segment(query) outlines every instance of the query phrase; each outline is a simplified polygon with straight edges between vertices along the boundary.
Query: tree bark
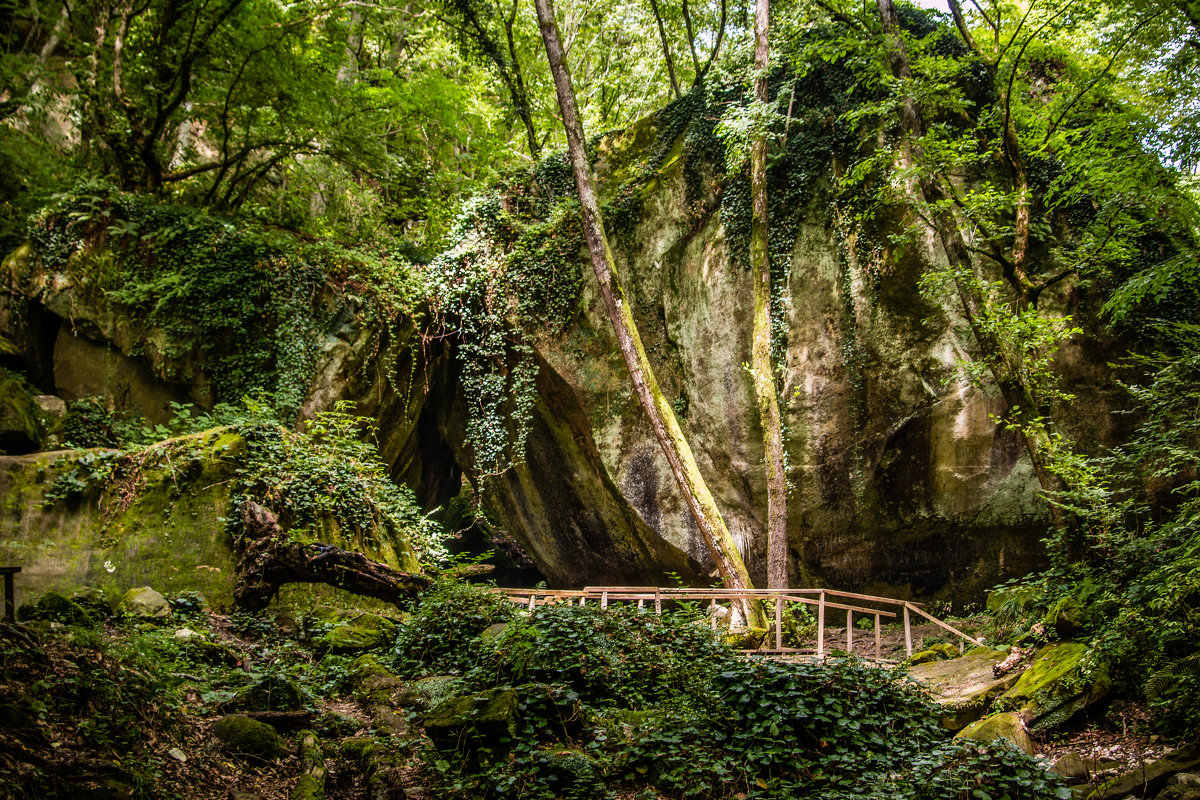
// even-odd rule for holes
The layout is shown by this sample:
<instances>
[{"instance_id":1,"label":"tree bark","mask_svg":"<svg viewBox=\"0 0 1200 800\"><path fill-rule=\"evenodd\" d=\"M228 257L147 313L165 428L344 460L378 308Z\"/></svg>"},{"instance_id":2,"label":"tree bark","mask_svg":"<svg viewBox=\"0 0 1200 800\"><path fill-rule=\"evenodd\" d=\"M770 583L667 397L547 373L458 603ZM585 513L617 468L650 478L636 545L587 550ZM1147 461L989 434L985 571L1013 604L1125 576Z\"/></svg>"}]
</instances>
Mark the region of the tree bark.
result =
<instances>
[{"instance_id":1,"label":"tree bark","mask_svg":"<svg viewBox=\"0 0 1200 800\"><path fill-rule=\"evenodd\" d=\"M397 604L402 600L410 600L429 587L431 581L423 575L406 573L366 558L363 554L320 543L304 543L290 541L271 511L247 500L241 509L243 529L234 547L239 556L234 601L240 607L253 612L266 607L282 585L289 583L324 583L358 594Z\"/></svg>"},{"instance_id":2,"label":"tree bark","mask_svg":"<svg viewBox=\"0 0 1200 800\"><path fill-rule=\"evenodd\" d=\"M767 587L774 589L788 587L787 493L780 413L771 359L771 281L768 240L768 215L766 181L766 131L760 131L752 143L750 161L752 212L750 238L750 260L754 302L752 353L751 367L762 435L767 486ZM756 101L765 104L767 100L767 75L769 55L769 0L756 0L755 26L754 89Z\"/></svg>"},{"instance_id":3,"label":"tree bark","mask_svg":"<svg viewBox=\"0 0 1200 800\"><path fill-rule=\"evenodd\" d=\"M667 459L686 503L702 535L726 587L732 589L752 588L752 584L744 563L701 474L673 410L661 392L644 349L630 308L616 275L595 191L591 166L587 156L585 139L556 22L552 0L534 0L568 142L568 152L582 209L583 225L593 268L635 391Z\"/></svg>"}]
</instances>

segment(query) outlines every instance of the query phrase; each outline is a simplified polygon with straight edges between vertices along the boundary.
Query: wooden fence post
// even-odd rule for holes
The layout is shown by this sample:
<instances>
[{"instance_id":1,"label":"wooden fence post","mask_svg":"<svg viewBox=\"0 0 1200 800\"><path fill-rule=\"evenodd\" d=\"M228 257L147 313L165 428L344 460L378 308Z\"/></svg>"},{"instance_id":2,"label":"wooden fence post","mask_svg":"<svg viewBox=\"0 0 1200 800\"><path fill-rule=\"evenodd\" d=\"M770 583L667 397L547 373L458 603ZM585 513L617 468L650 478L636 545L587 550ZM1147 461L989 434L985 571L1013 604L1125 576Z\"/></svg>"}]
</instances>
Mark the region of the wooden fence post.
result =
<instances>
[{"instance_id":1,"label":"wooden fence post","mask_svg":"<svg viewBox=\"0 0 1200 800\"><path fill-rule=\"evenodd\" d=\"M662 615L662 601L661 597L660 588L656 587L655 590L655 611L657 615Z\"/></svg>"},{"instance_id":2,"label":"wooden fence post","mask_svg":"<svg viewBox=\"0 0 1200 800\"><path fill-rule=\"evenodd\" d=\"M853 610L847 610L846 615L847 643L847 653L853 653Z\"/></svg>"},{"instance_id":3,"label":"wooden fence post","mask_svg":"<svg viewBox=\"0 0 1200 800\"><path fill-rule=\"evenodd\" d=\"M875 656L876 660L881 660L881 620L880 615L876 614L874 617L875 645Z\"/></svg>"},{"instance_id":4,"label":"wooden fence post","mask_svg":"<svg viewBox=\"0 0 1200 800\"><path fill-rule=\"evenodd\" d=\"M818 615L817 650L817 657L822 657L824 654L824 637L825 615L825 602L826 598L824 590L819 594Z\"/></svg>"},{"instance_id":5,"label":"wooden fence post","mask_svg":"<svg viewBox=\"0 0 1200 800\"><path fill-rule=\"evenodd\" d=\"M909 658L913 655L912 645L912 641L910 615L908 603L905 601L903 608L903 617L905 633L906 653Z\"/></svg>"},{"instance_id":6,"label":"wooden fence post","mask_svg":"<svg viewBox=\"0 0 1200 800\"><path fill-rule=\"evenodd\" d=\"M783 600L777 595L775 598L775 646L776 650L782 650L782 606Z\"/></svg>"}]
</instances>

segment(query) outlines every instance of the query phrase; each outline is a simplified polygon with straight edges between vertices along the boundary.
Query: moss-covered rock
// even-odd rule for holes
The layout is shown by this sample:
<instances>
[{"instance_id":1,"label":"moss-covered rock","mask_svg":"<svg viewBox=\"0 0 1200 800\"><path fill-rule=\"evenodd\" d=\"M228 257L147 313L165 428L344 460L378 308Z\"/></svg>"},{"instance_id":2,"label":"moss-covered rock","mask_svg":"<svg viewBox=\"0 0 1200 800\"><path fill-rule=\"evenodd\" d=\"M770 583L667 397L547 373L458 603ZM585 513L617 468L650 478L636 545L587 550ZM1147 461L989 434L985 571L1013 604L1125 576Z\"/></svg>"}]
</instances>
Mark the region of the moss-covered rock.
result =
<instances>
[{"instance_id":1,"label":"moss-covered rock","mask_svg":"<svg viewBox=\"0 0 1200 800\"><path fill-rule=\"evenodd\" d=\"M18 618L22 621L32 621L36 620L54 622L65 625L94 624L103 618L94 615L82 605L56 592L47 592L37 599L34 603L23 605L18 609Z\"/></svg>"},{"instance_id":2,"label":"moss-covered rock","mask_svg":"<svg viewBox=\"0 0 1200 800\"><path fill-rule=\"evenodd\" d=\"M464 679L458 676L429 676L410 683L396 699L396 704L402 707L425 711L430 709L441 701L458 693L464 683Z\"/></svg>"},{"instance_id":3,"label":"moss-covered rock","mask_svg":"<svg viewBox=\"0 0 1200 800\"><path fill-rule=\"evenodd\" d=\"M392 620L377 614L361 613L342 620L313 641L314 647L319 650L342 654L361 652L391 645L396 635L396 623Z\"/></svg>"},{"instance_id":4,"label":"moss-covered rock","mask_svg":"<svg viewBox=\"0 0 1200 800\"><path fill-rule=\"evenodd\" d=\"M497 688L478 693L447 698L435 705L422 719L426 732L435 742L446 743L461 741L463 736L468 733L481 740L496 743L502 736L512 740L517 736L519 719L519 702L516 690L511 688Z\"/></svg>"},{"instance_id":5,"label":"moss-covered rock","mask_svg":"<svg viewBox=\"0 0 1200 800\"><path fill-rule=\"evenodd\" d=\"M272 674L257 679L238 691L234 698L229 702L228 707L232 709L250 711L294 711L303 709L306 703L304 692L296 682L282 675Z\"/></svg>"},{"instance_id":6,"label":"moss-covered rock","mask_svg":"<svg viewBox=\"0 0 1200 800\"><path fill-rule=\"evenodd\" d=\"M1043 624L1047 630L1054 630L1059 639L1067 640L1076 636L1084 630L1086 610L1076 597L1068 596L1062 598L1051 607L1043 620Z\"/></svg>"},{"instance_id":7,"label":"moss-covered rock","mask_svg":"<svg viewBox=\"0 0 1200 800\"><path fill-rule=\"evenodd\" d=\"M1112 688L1112 682L1106 665L1094 663L1088 658L1090 650L1085 644L1069 642L1049 645L1042 649L1014 685L997 700L1004 708L1017 710L1032 730L1046 730L1064 722L1083 708L1107 695Z\"/></svg>"},{"instance_id":8,"label":"moss-covered rock","mask_svg":"<svg viewBox=\"0 0 1200 800\"><path fill-rule=\"evenodd\" d=\"M144 620L152 620L161 621L170 616L171 612L170 604L162 594L149 586L143 586L130 589L124 594L118 606L117 611L122 614Z\"/></svg>"},{"instance_id":9,"label":"moss-covered rock","mask_svg":"<svg viewBox=\"0 0 1200 800\"><path fill-rule=\"evenodd\" d=\"M1031 737L1019 714L1012 712L999 712L990 715L967 726L956 734L956 738L969 739L984 742L1003 740L1031 755L1035 748Z\"/></svg>"},{"instance_id":10,"label":"moss-covered rock","mask_svg":"<svg viewBox=\"0 0 1200 800\"><path fill-rule=\"evenodd\" d=\"M38 450L45 434L42 424L40 410L23 378L0 368L0 454L23 454Z\"/></svg>"},{"instance_id":11,"label":"moss-covered rock","mask_svg":"<svg viewBox=\"0 0 1200 800\"><path fill-rule=\"evenodd\" d=\"M932 645L932 646L922 651L915 653L904 661L909 665L917 665L942 660L947 660L957 658L960 656L958 649L953 645L942 643Z\"/></svg>"},{"instance_id":12,"label":"moss-covered rock","mask_svg":"<svg viewBox=\"0 0 1200 800\"><path fill-rule=\"evenodd\" d=\"M233 714L221 718L212 728L213 735L219 740L226 751L235 756L268 761L278 758L282 750L280 739L274 728L269 725L242 715Z\"/></svg>"},{"instance_id":13,"label":"moss-covered rock","mask_svg":"<svg viewBox=\"0 0 1200 800\"><path fill-rule=\"evenodd\" d=\"M761 647L766 639L769 632L766 628L749 627L742 630L730 632L722 638L725 645L736 649L751 650Z\"/></svg>"}]
</instances>

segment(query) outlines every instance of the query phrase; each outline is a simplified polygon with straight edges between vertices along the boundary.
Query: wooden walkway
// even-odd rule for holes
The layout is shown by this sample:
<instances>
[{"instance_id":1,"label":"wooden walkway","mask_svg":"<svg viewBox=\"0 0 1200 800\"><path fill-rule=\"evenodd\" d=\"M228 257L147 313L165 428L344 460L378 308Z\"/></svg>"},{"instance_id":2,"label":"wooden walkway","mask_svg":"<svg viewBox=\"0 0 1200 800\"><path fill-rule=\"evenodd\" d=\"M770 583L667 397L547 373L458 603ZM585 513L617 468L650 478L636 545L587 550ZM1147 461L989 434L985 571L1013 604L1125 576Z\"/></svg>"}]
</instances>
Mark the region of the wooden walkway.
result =
<instances>
[{"instance_id":1,"label":"wooden walkway","mask_svg":"<svg viewBox=\"0 0 1200 800\"><path fill-rule=\"evenodd\" d=\"M980 641L927 613L921 603L819 588L777 590L743 590L615 586L600 586L574 590L528 589L500 588L494 589L531 611L539 605L569 603L583 605L594 602L602 608L635 604L639 610L653 609L656 614L679 603L708 604L711 624L717 630L720 617L732 614L734 602L766 601L769 612L773 610L773 646L744 651L751 655L781 658L824 658L827 654L826 628L832 612L845 612L845 646L843 652L883 663L881 623L883 619L903 618L906 654L912 656L912 618L917 616L935 624L957 637L960 653L966 643L982 646ZM811 647L783 647L783 618L787 604L799 604L816 607L817 623ZM869 640L859 648L864 652L856 652L855 618L873 618L873 655Z\"/></svg>"}]
</instances>

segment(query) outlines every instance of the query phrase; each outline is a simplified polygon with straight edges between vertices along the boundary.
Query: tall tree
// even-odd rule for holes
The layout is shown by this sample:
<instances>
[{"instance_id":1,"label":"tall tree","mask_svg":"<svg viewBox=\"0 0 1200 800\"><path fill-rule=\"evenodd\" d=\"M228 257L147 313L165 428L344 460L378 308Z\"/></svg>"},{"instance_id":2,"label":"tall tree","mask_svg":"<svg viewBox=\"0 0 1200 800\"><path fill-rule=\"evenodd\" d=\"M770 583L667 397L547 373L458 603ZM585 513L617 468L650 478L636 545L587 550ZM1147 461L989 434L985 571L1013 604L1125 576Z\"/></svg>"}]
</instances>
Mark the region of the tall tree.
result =
<instances>
[{"instance_id":1,"label":"tall tree","mask_svg":"<svg viewBox=\"0 0 1200 800\"><path fill-rule=\"evenodd\" d=\"M788 540L787 489L780 413L771 359L771 274L769 261L766 174L767 131L761 126L751 144L750 167L752 210L750 241L750 261L754 303L752 351L752 372L762 434L767 485L767 588L786 588L788 584ZM755 24L754 89L755 102L765 108L768 99L769 37L769 0L756 0Z\"/></svg>"},{"instance_id":2,"label":"tall tree","mask_svg":"<svg viewBox=\"0 0 1200 800\"><path fill-rule=\"evenodd\" d=\"M594 186L594 179L586 148L586 141L559 33L552 0L535 0L539 22L568 143L568 153L582 210L584 231L593 269L636 394L670 465L685 501L705 541L711 556L727 588L744 589L753 587L749 574L702 475L672 408L660 389L642 344L635 321L616 274ZM757 607L752 613L762 613Z\"/></svg>"},{"instance_id":3,"label":"tall tree","mask_svg":"<svg viewBox=\"0 0 1200 800\"><path fill-rule=\"evenodd\" d=\"M524 128L531 157L539 158L541 146L534 121L532 107L518 51L516 29L520 7L519 0L509 0L507 7L490 5L490 0L445 0L446 20L458 34L464 45L482 55L495 71L509 93L513 110L521 121Z\"/></svg>"}]
</instances>

